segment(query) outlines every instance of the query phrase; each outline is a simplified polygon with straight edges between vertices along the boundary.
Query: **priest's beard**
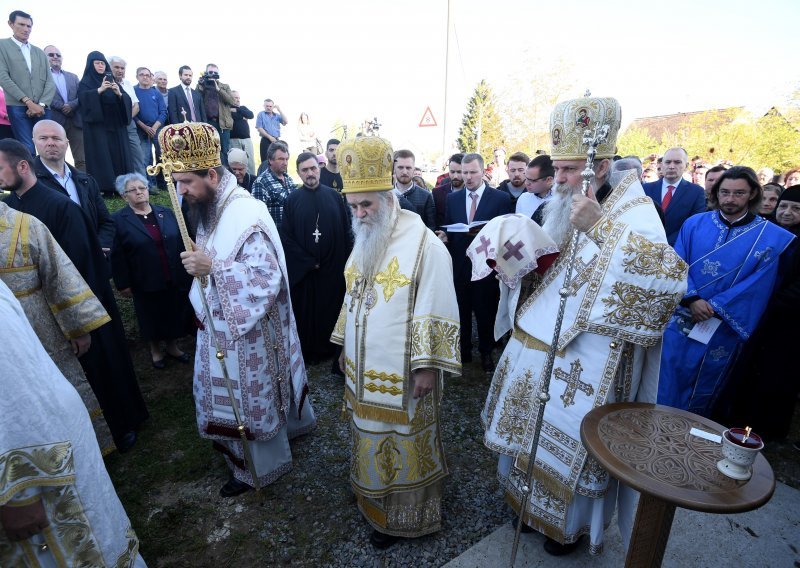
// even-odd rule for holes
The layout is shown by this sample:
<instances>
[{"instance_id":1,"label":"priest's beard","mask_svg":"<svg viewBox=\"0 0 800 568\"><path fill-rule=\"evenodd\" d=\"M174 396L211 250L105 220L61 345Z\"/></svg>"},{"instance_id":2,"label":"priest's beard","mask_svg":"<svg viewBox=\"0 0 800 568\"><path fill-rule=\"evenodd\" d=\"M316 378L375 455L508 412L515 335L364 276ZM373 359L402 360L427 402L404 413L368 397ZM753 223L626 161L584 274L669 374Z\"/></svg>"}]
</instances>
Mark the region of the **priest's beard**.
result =
<instances>
[{"instance_id":1,"label":"priest's beard","mask_svg":"<svg viewBox=\"0 0 800 568\"><path fill-rule=\"evenodd\" d=\"M555 184L553 187L553 196L545 205L543 213L543 229L559 247L563 251L570 240L574 228L570 220L570 215L572 207L572 196L581 192L581 186L571 186L567 184ZM593 192L597 190L593 180L592 185Z\"/></svg>"},{"instance_id":2,"label":"priest's beard","mask_svg":"<svg viewBox=\"0 0 800 568\"><path fill-rule=\"evenodd\" d=\"M198 197L185 196L189 205L188 215L190 224L196 229L202 222L202 226L207 229L210 228L211 213L212 209L215 205L215 189L206 182L206 191L205 195Z\"/></svg>"},{"instance_id":3,"label":"priest's beard","mask_svg":"<svg viewBox=\"0 0 800 568\"><path fill-rule=\"evenodd\" d=\"M352 222L352 226L355 239L353 254L363 276L367 282L371 282L380 269L393 230L394 206L395 201L391 192L381 192L378 197L381 201L381 205L377 212L370 217L360 219L354 216Z\"/></svg>"}]
</instances>

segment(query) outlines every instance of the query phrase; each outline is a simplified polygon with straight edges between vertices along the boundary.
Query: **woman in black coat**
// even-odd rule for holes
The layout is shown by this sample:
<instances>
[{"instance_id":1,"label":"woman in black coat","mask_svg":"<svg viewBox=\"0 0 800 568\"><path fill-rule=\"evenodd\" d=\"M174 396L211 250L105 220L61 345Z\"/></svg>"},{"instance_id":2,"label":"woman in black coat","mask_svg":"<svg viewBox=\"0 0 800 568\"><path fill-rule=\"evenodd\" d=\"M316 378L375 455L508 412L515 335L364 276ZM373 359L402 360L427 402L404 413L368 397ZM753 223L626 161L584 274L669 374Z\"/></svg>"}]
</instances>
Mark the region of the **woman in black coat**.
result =
<instances>
[{"instance_id":1,"label":"woman in black coat","mask_svg":"<svg viewBox=\"0 0 800 568\"><path fill-rule=\"evenodd\" d=\"M117 288L123 296L132 297L141 337L149 342L153 366L159 370L166 366L165 357L159 342L166 341L166 355L183 363L189 363L189 356L180 350L176 340L189 332L191 327L191 308L188 298L191 279L182 266L180 253L184 250L176 218L169 208L150 204L147 181L141 174L133 173L117 177L116 189L128 205L113 215L116 225L115 241L111 255L112 274Z\"/></svg>"},{"instance_id":2,"label":"woman in black coat","mask_svg":"<svg viewBox=\"0 0 800 568\"><path fill-rule=\"evenodd\" d=\"M131 119L132 102L129 96L113 78L107 61L102 53L94 51L88 55L85 69L78 87L79 109L83 122L84 144L87 173L94 177L98 184L101 192L113 195L116 176L133 171L128 140L127 126Z\"/></svg>"}]
</instances>

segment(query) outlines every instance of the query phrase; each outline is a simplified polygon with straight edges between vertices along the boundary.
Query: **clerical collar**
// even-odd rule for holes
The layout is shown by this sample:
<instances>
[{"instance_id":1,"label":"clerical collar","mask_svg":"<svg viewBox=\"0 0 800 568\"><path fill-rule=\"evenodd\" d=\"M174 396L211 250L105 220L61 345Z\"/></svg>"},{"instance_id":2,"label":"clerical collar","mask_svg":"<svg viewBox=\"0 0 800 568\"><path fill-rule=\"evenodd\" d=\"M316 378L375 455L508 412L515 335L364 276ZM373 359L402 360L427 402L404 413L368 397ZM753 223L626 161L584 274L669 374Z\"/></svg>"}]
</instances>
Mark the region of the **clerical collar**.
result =
<instances>
[{"instance_id":1,"label":"clerical collar","mask_svg":"<svg viewBox=\"0 0 800 568\"><path fill-rule=\"evenodd\" d=\"M595 193L595 197L599 203L603 203L610 193L612 189L609 183L604 183Z\"/></svg>"},{"instance_id":2,"label":"clerical collar","mask_svg":"<svg viewBox=\"0 0 800 568\"><path fill-rule=\"evenodd\" d=\"M731 228L742 226L749 224L756 217L749 209L746 213L734 221L732 222L730 221L720 212L719 216L722 222L727 226Z\"/></svg>"}]
</instances>

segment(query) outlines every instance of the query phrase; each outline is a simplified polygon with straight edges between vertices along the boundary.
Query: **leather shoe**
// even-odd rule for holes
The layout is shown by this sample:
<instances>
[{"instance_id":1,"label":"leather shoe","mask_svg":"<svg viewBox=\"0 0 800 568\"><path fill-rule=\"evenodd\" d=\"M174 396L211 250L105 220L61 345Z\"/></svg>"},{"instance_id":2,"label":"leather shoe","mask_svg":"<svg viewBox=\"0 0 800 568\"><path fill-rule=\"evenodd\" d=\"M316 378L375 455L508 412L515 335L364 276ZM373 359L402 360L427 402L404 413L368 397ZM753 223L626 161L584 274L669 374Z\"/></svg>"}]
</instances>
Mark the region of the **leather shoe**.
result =
<instances>
[{"instance_id":1,"label":"leather shoe","mask_svg":"<svg viewBox=\"0 0 800 568\"><path fill-rule=\"evenodd\" d=\"M533 528L524 523L523 523L519 533L523 534L527 534L535 532ZM516 531L519 521L519 517L515 516L512 521L512 528Z\"/></svg>"},{"instance_id":2,"label":"leather shoe","mask_svg":"<svg viewBox=\"0 0 800 568\"><path fill-rule=\"evenodd\" d=\"M386 549L390 547L396 543L400 538L400 537L383 533L373 529L370 539L371 544L376 548L381 550Z\"/></svg>"},{"instance_id":3,"label":"leather shoe","mask_svg":"<svg viewBox=\"0 0 800 568\"><path fill-rule=\"evenodd\" d=\"M135 444L137 440L137 433L134 431L130 431L125 434L117 445L117 448L120 453L125 453L129 451Z\"/></svg>"},{"instance_id":4,"label":"leather shoe","mask_svg":"<svg viewBox=\"0 0 800 568\"><path fill-rule=\"evenodd\" d=\"M221 496L226 498L235 497L248 491L253 488L246 483L240 481L231 476L227 483L223 485L219 492Z\"/></svg>"},{"instance_id":5,"label":"leather shoe","mask_svg":"<svg viewBox=\"0 0 800 568\"><path fill-rule=\"evenodd\" d=\"M491 354L481 354L481 363L482 367L485 372L493 372L495 369L495 365Z\"/></svg>"},{"instance_id":6,"label":"leather shoe","mask_svg":"<svg viewBox=\"0 0 800 568\"><path fill-rule=\"evenodd\" d=\"M162 370L166 368L166 362L164 358L163 358L159 360L154 360L153 359L152 364L155 369Z\"/></svg>"},{"instance_id":7,"label":"leather shoe","mask_svg":"<svg viewBox=\"0 0 800 568\"><path fill-rule=\"evenodd\" d=\"M178 361L183 364L188 364L190 361L190 357L187 352L186 354L184 351L181 355L177 356L167 353L167 356Z\"/></svg>"},{"instance_id":8,"label":"leather shoe","mask_svg":"<svg viewBox=\"0 0 800 568\"><path fill-rule=\"evenodd\" d=\"M566 544L561 544L554 540L548 537L543 545L544 550L549 554L553 556L564 556L570 554L576 550L580 544L581 538L579 537L574 543Z\"/></svg>"}]
</instances>

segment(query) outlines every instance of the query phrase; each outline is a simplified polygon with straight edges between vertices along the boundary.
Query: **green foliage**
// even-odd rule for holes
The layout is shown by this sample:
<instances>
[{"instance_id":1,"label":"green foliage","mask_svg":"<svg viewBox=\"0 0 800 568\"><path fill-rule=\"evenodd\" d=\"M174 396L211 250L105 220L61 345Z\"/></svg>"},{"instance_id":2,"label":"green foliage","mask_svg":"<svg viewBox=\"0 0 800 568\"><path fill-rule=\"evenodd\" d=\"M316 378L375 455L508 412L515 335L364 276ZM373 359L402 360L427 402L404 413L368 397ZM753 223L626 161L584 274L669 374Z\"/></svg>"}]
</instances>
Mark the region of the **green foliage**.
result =
<instances>
[{"instance_id":1,"label":"green foliage","mask_svg":"<svg viewBox=\"0 0 800 568\"><path fill-rule=\"evenodd\" d=\"M491 87L485 80L481 80L475 89L467 105L467 109L463 117L457 141L460 152L476 152L481 154L487 163L493 161L493 149L504 144L504 136L501 119L496 109L496 101Z\"/></svg>"},{"instance_id":2,"label":"green foliage","mask_svg":"<svg viewBox=\"0 0 800 568\"><path fill-rule=\"evenodd\" d=\"M618 137L617 146L617 153L622 156L633 155L643 158L656 151L659 147L659 143L651 137L645 129L637 128L628 128Z\"/></svg>"}]
</instances>

